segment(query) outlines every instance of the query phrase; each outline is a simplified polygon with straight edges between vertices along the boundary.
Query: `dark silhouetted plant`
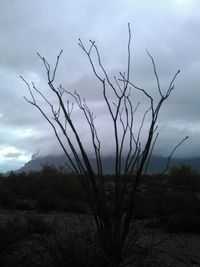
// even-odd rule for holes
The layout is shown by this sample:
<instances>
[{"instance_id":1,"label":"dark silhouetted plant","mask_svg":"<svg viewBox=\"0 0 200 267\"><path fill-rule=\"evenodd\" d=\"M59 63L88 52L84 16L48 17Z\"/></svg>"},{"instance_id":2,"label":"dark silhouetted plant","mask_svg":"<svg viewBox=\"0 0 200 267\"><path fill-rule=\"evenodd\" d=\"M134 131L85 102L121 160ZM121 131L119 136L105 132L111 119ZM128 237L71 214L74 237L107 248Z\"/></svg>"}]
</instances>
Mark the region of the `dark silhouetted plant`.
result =
<instances>
[{"instance_id":1,"label":"dark silhouetted plant","mask_svg":"<svg viewBox=\"0 0 200 267\"><path fill-rule=\"evenodd\" d=\"M192 192L199 191L200 187L200 178L197 170L194 169L190 166L186 165L182 165L180 166L176 166L170 169L168 182L169 180L169 185L170 187L176 190L179 189L182 191L190 191Z\"/></svg>"},{"instance_id":2,"label":"dark silhouetted plant","mask_svg":"<svg viewBox=\"0 0 200 267\"><path fill-rule=\"evenodd\" d=\"M137 240L141 235L136 235L135 226L132 222L137 190L142 175L146 173L154 147L158 137L158 128L157 124L160 110L164 102L168 99L174 88L174 82L180 71L177 71L170 82L166 91L161 89L160 83L154 59L147 50L147 54L152 64L155 77L157 91L154 97L148 89L137 86L131 80L130 72L131 68L131 32L129 24L128 27L127 66L125 73L120 72L118 77L111 78L103 65L100 53L95 41L91 41L88 49L80 39L78 44L88 59L94 75L102 87L101 94L105 103L111 122L110 128L108 129L113 137L113 152L115 157L114 170L114 194L112 206L107 200L105 187L106 185L102 160L102 148L104 145L100 137L95 124L95 116L85 100L76 91L72 93L67 90L61 85L56 85L55 80L57 70L62 51L58 55L55 66L53 69L45 58L38 54L44 65L47 75L47 81L50 92L52 92L58 102L52 101L36 86L34 82L30 84L22 77L21 77L27 86L30 93L30 99L25 97L26 101L38 109L53 129L55 135L65 154L70 169L77 174L83 188L90 208L95 221L100 244L105 254L116 267L120 265L130 255L130 250L134 249ZM95 168L91 163L91 155L84 144L80 133L72 116L74 104L81 110L91 133L87 135L89 136L95 157L96 164ZM136 126L135 119L137 113L140 106L140 102L135 102L134 94L144 99L146 107L138 127ZM41 98L50 110L50 114L46 113L44 106L39 104L37 97ZM186 137L175 147L170 156L169 159L177 148L187 137ZM146 136L143 142L142 135Z\"/></svg>"}]
</instances>

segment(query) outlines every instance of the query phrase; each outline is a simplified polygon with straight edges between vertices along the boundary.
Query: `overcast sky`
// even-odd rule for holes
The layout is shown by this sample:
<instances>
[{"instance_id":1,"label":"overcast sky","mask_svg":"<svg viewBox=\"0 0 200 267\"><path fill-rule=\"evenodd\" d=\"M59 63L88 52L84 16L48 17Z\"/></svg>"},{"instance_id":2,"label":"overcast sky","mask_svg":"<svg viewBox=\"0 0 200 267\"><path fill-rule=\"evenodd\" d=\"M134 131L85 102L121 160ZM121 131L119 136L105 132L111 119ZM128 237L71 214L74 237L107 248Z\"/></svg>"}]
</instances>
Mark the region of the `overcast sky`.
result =
<instances>
[{"instance_id":1,"label":"overcast sky","mask_svg":"<svg viewBox=\"0 0 200 267\"><path fill-rule=\"evenodd\" d=\"M154 152L163 155L167 155L173 147L184 137L188 135L190 139L177 151L176 156L189 157L200 156L200 109L199 105L200 93L200 0L170 0L166 1L154 0L119 0L115 1L75 0L41 0L28 1L24 0L0 0L0 7L0 124L0 172L18 168L28 161L34 153L39 152L39 154L58 153L59 147L48 124L43 119L40 113L24 100L23 96L30 97L26 86L18 76L22 75L28 82L34 81L38 88L47 92L45 71L40 60L37 56L37 52L46 57L51 64L55 63L56 57L61 49L64 50L60 62L57 75L57 81L65 86L69 90L77 90L81 96L86 98L97 116L98 126L105 141L112 137L109 131L109 122L107 121L98 81L95 80L86 56L77 44L80 37L85 45L89 46L89 39L95 40L101 53L103 62L108 72L112 76L124 70L126 60L128 35L127 24L131 23L132 37L131 51L132 55L132 63L131 78L134 82L152 92L155 85L155 79L150 61L145 50L149 51L155 60L163 92L167 87L170 81L178 69L181 71L175 82L175 89L163 108L159 125L160 138ZM80 126L82 139L87 139L87 133L81 118L75 110L76 122ZM110 152L111 146L108 141L105 145Z\"/></svg>"}]
</instances>

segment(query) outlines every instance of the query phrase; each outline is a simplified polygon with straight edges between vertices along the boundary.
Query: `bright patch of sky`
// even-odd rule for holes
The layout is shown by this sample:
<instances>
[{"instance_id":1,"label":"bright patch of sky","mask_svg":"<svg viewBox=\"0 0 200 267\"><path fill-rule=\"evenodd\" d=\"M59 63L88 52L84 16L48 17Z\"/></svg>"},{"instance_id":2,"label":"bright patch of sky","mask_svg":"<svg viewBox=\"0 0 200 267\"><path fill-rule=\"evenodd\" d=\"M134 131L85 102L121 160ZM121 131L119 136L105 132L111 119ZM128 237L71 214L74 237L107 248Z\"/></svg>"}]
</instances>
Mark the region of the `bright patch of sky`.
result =
<instances>
[{"instance_id":1,"label":"bright patch of sky","mask_svg":"<svg viewBox=\"0 0 200 267\"><path fill-rule=\"evenodd\" d=\"M19 149L15 147L11 146L3 146L5 147L0 147L0 172L4 172L12 170L14 170L10 168L10 166L14 166L14 169L17 169L21 167L21 165L30 160L31 156L31 155L26 152Z\"/></svg>"},{"instance_id":2,"label":"bright patch of sky","mask_svg":"<svg viewBox=\"0 0 200 267\"><path fill-rule=\"evenodd\" d=\"M15 130L15 135L19 137L20 138L30 137L34 135L35 133L33 129L28 129L30 128L24 129L19 129L21 128Z\"/></svg>"},{"instance_id":3,"label":"bright patch of sky","mask_svg":"<svg viewBox=\"0 0 200 267\"><path fill-rule=\"evenodd\" d=\"M171 128L173 128L175 130L184 131L182 132L187 131L188 133L189 134L199 134L200 137L200 123L194 122L188 123L187 121L187 123L183 121L175 121L171 123L170 124Z\"/></svg>"},{"instance_id":4,"label":"bright patch of sky","mask_svg":"<svg viewBox=\"0 0 200 267\"><path fill-rule=\"evenodd\" d=\"M196 0L175 0L174 3L174 5L178 8L187 9L188 11L188 8L193 8L197 2Z\"/></svg>"}]
</instances>

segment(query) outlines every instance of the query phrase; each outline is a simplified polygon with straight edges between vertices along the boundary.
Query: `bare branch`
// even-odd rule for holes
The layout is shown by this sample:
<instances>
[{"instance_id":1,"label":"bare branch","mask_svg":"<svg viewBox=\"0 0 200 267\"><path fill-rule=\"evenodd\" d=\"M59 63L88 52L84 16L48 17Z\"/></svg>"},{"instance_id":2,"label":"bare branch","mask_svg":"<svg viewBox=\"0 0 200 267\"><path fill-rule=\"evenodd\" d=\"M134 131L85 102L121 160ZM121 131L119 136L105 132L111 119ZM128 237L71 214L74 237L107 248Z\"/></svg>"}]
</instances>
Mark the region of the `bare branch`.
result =
<instances>
[{"instance_id":1,"label":"bare branch","mask_svg":"<svg viewBox=\"0 0 200 267\"><path fill-rule=\"evenodd\" d=\"M20 77L27 86L30 94L33 101L33 102L27 100L25 96L24 98L30 103L36 104L35 103L35 99L30 86L28 82L21 76Z\"/></svg>"},{"instance_id":2,"label":"bare branch","mask_svg":"<svg viewBox=\"0 0 200 267\"><path fill-rule=\"evenodd\" d=\"M174 89L174 85L173 84L176 78L180 72L180 70L178 70L175 74L172 80L171 81L166 94L166 97L168 97L173 89Z\"/></svg>"},{"instance_id":3,"label":"bare branch","mask_svg":"<svg viewBox=\"0 0 200 267\"><path fill-rule=\"evenodd\" d=\"M161 174L161 175L165 174L169 167L170 161L175 152L178 148L179 147L180 147L182 143L186 141L189 137L187 136L181 140L174 148L168 158L167 163L165 168Z\"/></svg>"},{"instance_id":4,"label":"bare branch","mask_svg":"<svg viewBox=\"0 0 200 267\"><path fill-rule=\"evenodd\" d=\"M147 173L150 162L159 133L157 131L157 122L162 105L170 95L174 87L175 80L180 71L177 71L170 82L166 92L162 90L154 59L147 50L147 52L152 64L157 86L157 90L159 95L158 101L149 90L135 85L130 79L131 59L131 31L130 24L128 25L127 62L126 70L119 73L119 79L114 75L114 83L103 64L100 52L95 42L90 39L88 49L84 44L80 38L78 44L88 59L93 73L97 80L102 86L101 93L106 105L108 114L111 121L111 127L107 130L112 131L113 137L113 150L115 159L114 174L114 190L111 202L106 195L106 180L104 176L101 150L103 145L98 133L95 123L95 114L90 108L85 99L76 91L72 92L68 91L61 85L58 87L54 85L62 50L58 55L53 70L46 59L37 53L44 66L46 72L48 88L57 100L56 104L52 103L46 95L32 82L31 86L22 76L21 78L26 85L30 95L30 99L24 97L26 101L38 109L47 122L49 123L73 170L77 173L87 197L88 203L95 221L101 245L105 255L115 263L113 266L120 266L123 259L127 254L131 246L135 245L142 231L139 226L135 225L134 238L129 239L129 235L133 233L130 230L133 223L132 219L138 186L140 182L142 175ZM91 143L95 158L97 171L95 174L94 167L91 161L91 157L84 144L78 127L73 119L72 113L75 105L82 113L85 122L89 128L88 138ZM138 126L135 122L136 113L140 104L134 105L133 91L140 92L144 100L148 100L148 105L143 112ZM176 145L169 156L166 168L163 173L168 169L171 158L176 150L188 137L186 137ZM45 104L51 115L47 115L44 111L37 103L38 96ZM143 141L144 126L145 128L145 135ZM107 93L109 89L111 94Z\"/></svg>"},{"instance_id":5,"label":"bare branch","mask_svg":"<svg viewBox=\"0 0 200 267\"><path fill-rule=\"evenodd\" d=\"M153 57L152 57L148 51L147 49L146 51L151 60L153 67L155 78L156 76L157 86L158 90L161 97L162 99L163 95L161 91L160 83L157 72L155 62Z\"/></svg>"}]
</instances>

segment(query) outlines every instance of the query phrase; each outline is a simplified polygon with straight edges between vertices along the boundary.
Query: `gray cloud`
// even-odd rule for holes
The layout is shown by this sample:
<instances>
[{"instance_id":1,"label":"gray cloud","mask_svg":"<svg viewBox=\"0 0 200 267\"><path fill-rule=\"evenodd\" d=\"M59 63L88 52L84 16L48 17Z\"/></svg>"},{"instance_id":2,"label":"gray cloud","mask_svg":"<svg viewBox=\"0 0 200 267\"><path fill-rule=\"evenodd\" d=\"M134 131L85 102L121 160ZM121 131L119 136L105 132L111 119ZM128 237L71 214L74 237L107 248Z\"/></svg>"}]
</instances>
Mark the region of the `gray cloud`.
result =
<instances>
[{"instance_id":1,"label":"gray cloud","mask_svg":"<svg viewBox=\"0 0 200 267\"><path fill-rule=\"evenodd\" d=\"M4 155L5 158L9 158L13 159L14 157L14 159L19 157L21 154L22 153L16 152L14 153L8 153Z\"/></svg>"},{"instance_id":2,"label":"gray cloud","mask_svg":"<svg viewBox=\"0 0 200 267\"><path fill-rule=\"evenodd\" d=\"M176 71L180 68L181 72L177 78L174 91L163 108L160 115L160 140L156 147L156 153L167 154L176 142L186 135L190 136L189 141L180 148L178 155L199 156L200 144L199 140L200 132L199 105L200 93L199 89L200 81L200 55L199 51L200 37L199 33L200 19L199 11L200 5L199 1L192 0L178 1L151 1L143 0L139 2L130 0L110 1L70 1L36 0L31 2L23 0L2 0L0 12L0 30L1 34L0 53L0 144L4 147L14 146L30 155L39 150L42 155L57 151L60 154L60 149L49 126L38 112L22 98L29 95L26 86L18 76L22 75L27 81L34 81L37 87L48 94L45 71L41 61L35 53L38 52L47 58L51 64L54 64L58 53L63 48L64 52L59 65L56 82L57 84L62 83L65 88L71 90L77 90L81 96L86 98L91 107L97 115L96 123L102 138L106 142L107 154L112 148L112 143L106 141L112 138L112 134L108 130L110 123L106 115L106 110L102 103L101 93L102 89L93 74L87 58L78 45L78 38L82 39L85 44L89 47L89 39L95 40L101 52L103 64L111 77L126 69L127 45L127 23L130 22L132 27L132 65L131 80L138 85L144 87L155 97L156 82L150 60L146 54L145 49L149 51L155 60L163 91L167 90L169 83ZM82 137L88 147L90 146L87 129L79 112L75 110L74 116ZM138 114L139 117L142 112L142 107ZM0 158L0 165L5 165L5 162L1 163ZM51 95L48 96L53 100Z\"/></svg>"}]
</instances>

